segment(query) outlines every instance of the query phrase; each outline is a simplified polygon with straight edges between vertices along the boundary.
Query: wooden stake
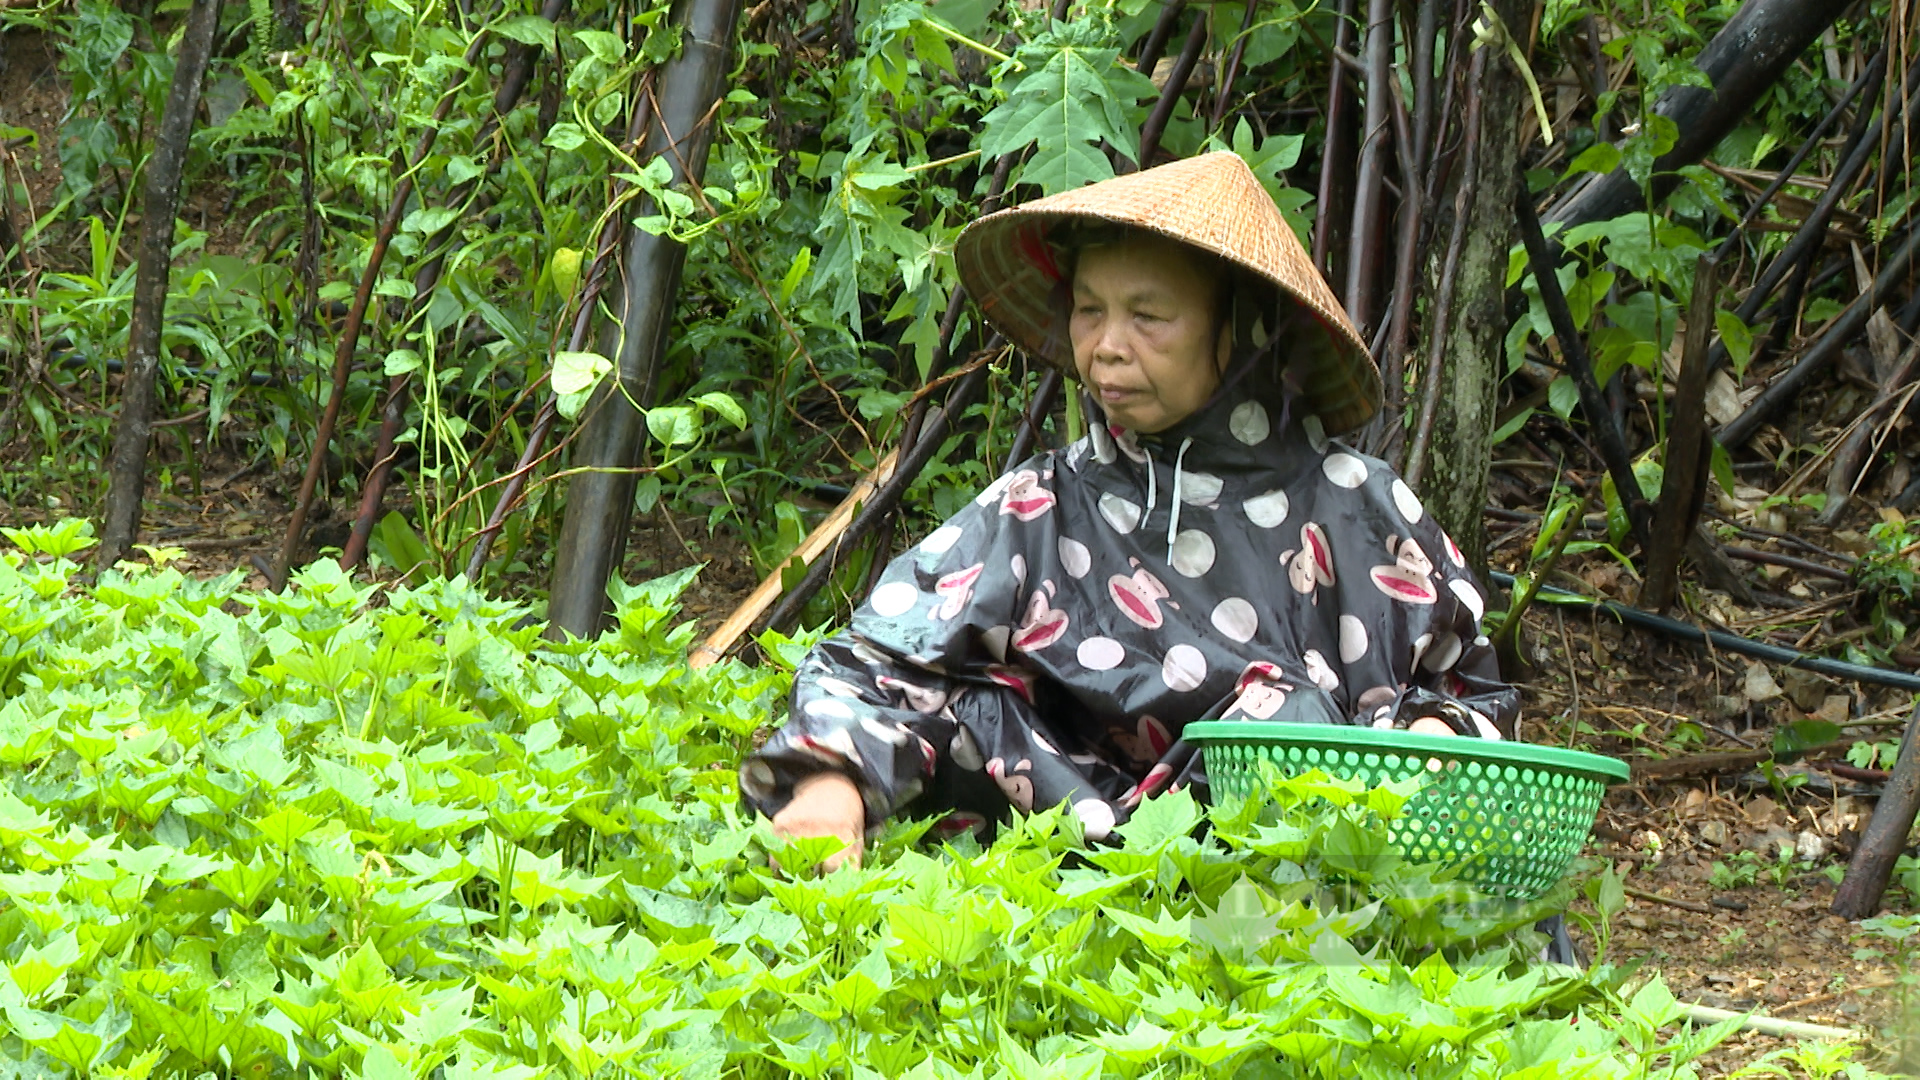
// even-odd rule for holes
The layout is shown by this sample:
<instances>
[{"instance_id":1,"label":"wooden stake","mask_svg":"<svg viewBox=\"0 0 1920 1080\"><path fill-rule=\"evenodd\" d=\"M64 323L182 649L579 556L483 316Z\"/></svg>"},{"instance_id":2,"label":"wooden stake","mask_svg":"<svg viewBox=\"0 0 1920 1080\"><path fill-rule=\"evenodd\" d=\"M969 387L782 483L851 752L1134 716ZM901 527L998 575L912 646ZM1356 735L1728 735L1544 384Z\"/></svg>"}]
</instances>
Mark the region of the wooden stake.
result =
<instances>
[{"instance_id":1,"label":"wooden stake","mask_svg":"<svg viewBox=\"0 0 1920 1080\"><path fill-rule=\"evenodd\" d=\"M1708 348L1714 329L1718 289L1718 265L1715 256L1708 252L1697 259L1681 363L1666 439L1662 488L1651 526L1652 545L1647 554L1647 572L1639 598L1641 607L1660 613L1670 607L1677 593L1679 562L1693 533L1711 460L1711 441L1706 422L1704 400L1709 375Z\"/></svg>"},{"instance_id":2,"label":"wooden stake","mask_svg":"<svg viewBox=\"0 0 1920 1080\"><path fill-rule=\"evenodd\" d=\"M790 565L809 565L832 546L852 522L861 506L893 475L900 454L897 447L858 482L843 501L802 542L786 559L782 561L706 640L694 647L689 656L689 667L699 669L717 662L784 591L784 576Z\"/></svg>"}]
</instances>

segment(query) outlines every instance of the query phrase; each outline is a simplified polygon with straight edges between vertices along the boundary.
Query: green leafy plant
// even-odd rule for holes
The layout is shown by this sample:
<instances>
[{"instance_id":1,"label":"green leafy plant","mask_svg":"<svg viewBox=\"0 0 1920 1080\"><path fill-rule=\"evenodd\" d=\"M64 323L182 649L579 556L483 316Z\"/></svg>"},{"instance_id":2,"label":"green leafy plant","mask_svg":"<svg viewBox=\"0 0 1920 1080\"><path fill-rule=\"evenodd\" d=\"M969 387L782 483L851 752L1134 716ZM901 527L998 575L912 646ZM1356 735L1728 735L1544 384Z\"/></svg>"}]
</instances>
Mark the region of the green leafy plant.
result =
<instances>
[{"instance_id":1,"label":"green leafy plant","mask_svg":"<svg viewBox=\"0 0 1920 1080\"><path fill-rule=\"evenodd\" d=\"M1847 758L1850 763L1859 768L1868 768L1891 769L1897 759L1899 743L1891 741L1881 741L1861 740L1854 743L1848 748Z\"/></svg>"},{"instance_id":2,"label":"green leafy plant","mask_svg":"<svg viewBox=\"0 0 1920 1080\"><path fill-rule=\"evenodd\" d=\"M1749 887L1757 881L1759 870L1758 858L1751 852L1743 851L1734 854L1727 861L1715 860L1710 865L1709 883L1715 889L1725 891Z\"/></svg>"},{"instance_id":3,"label":"green leafy plant","mask_svg":"<svg viewBox=\"0 0 1920 1080\"><path fill-rule=\"evenodd\" d=\"M614 589L615 624L598 639L548 642L526 608L492 599L463 581L370 587L319 562L277 595L131 562L84 585L73 560L85 529L66 524L15 531L0 565L0 888L0 1062L53 1075L199 1073L592 1077L614 1071L695 1076L1088 1075L1560 1075L1570 1067L1629 1077L1697 1076L1693 1062L1732 1028L1687 1032L1672 994L1605 959L1590 971L1539 964L1532 921L1564 895L1525 906L1474 895L1429 866L1406 864L1385 837L1409 792L1309 776L1277 785L1274 801L1204 809L1183 793L1146 802L1109 845L1087 846L1070 811L1044 810L1003 827L991 844L931 842L930 822L896 821L879 834L864 869L812 875L825 845L781 842L741 814L731 765L778 708L789 678L781 665L686 667L693 628L675 613L693 571ZM794 663L808 642L768 637L768 656ZM1597 885L1603 916L1623 900L1611 870Z\"/></svg>"}]
</instances>

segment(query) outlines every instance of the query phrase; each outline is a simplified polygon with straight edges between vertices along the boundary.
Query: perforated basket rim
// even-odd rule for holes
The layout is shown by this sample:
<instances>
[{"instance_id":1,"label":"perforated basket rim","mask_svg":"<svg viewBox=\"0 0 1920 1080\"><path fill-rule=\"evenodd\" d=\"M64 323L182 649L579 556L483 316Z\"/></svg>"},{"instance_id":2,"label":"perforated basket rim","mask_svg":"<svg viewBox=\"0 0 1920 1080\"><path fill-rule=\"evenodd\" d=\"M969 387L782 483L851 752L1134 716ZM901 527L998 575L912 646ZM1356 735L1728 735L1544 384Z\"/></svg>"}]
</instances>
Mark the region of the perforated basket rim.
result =
<instances>
[{"instance_id":1,"label":"perforated basket rim","mask_svg":"<svg viewBox=\"0 0 1920 1080\"><path fill-rule=\"evenodd\" d=\"M1398 730L1354 726L1235 720L1231 721L1200 721L1187 724L1179 737L1198 746L1264 743L1276 743L1327 749L1378 752L1417 752L1460 761L1518 765L1573 774L1610 784L1629 780L1630 766L1609 756L1551 746L1456 736L1429 735Z\"/></svg>"}]
</instances>

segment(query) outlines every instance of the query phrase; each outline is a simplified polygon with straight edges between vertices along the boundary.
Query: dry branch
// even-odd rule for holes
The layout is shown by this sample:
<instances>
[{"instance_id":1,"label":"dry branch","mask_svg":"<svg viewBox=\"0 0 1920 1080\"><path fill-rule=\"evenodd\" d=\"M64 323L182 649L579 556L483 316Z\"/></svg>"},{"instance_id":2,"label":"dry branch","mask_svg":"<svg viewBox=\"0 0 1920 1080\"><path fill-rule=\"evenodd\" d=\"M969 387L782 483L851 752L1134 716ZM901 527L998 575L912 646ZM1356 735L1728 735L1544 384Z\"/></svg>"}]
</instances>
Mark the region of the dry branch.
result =
<instances>
[{"instance_id":1,"label":"dry branch","mask_svg":"<svg viewBox=\"0 0 1920 1080\"><path fill-rule=\"evenodd\" d=\"M469 76L492 36L484 31L475 34L463 58L457 82L440 99L395 184L389 206L378 227L354 297L336 347L330 390L315 436L310 457L279 554L271 567L269 587L278 592L283 587L306 525L325 460L345 397L354 355L390 243L401 222L414 189L416 175L436 141L441 126L457 100L459 87Z\"/></svg>"},{"instance_id":2,"label":"dry branch","mask_svg":"<svg viewBox=\"0 0 1920 1080\"><path fill-rule=\"evenodd\" d=\"M95 565L104 570L127 556L136 540L141 513L146 459L151 438L156 381L171 268L172 247L181 184L190 137L218 23L221 0L193 0L148 171L143 210L140 258L136 275L120 414L115 424L103 533ZM0 175L0 187L10 182Z\"/></svg>"},{"instance_id":3,"label":"dry branch","mask_svg":"<svg viewBox=\"0 0 1920 1080\"><path fill-rule=\"evenodd\" d=\"M1718 263L1712 253L1702 255L1696 263L1679 376L1666 441L1662 487L1651 529L1652 546L1648 550L1647 567L1639 605L1660 613L1672 605L1677 589L1679 561L1694 533L1711 453L1704 406L1708 375L1708 346L1714 326L1718 292Z\"/></svg>"},{"instance_id":4,"label":"dry branch","mask_svg":"<svg viewBox=\"0 0 1920 1080\"><path fill-rule=\"evenodd\" d=\"M1920 807L1920 722L1920 708L1908 718L1891 776L1853 854L1850 864L1830 908L1831 913L1850 919L1866 918L1877 910Z\"/></svg>"},{"instance_id":5,"label":"dry branch","mask_svg":"<svg viewBox=\"0 0 1920 1080\"><path fill-rule=\"evenodd\" d=\"M1909 388L1920 368L1920 342L1908 348L1896 368L1890 373L1876 397L1840 442L1832 457L1826 489L1827 502L1815 520L1822 526L1831 527L1844 515L1853 495L1865 478L1871 452L1877 450L1886 433L1891 431L1894 420L1905 408L1898 408L1882 429L1879 419L1889 406L1902 399L1911 400Z\"/></svg>"},{"instance_id":6,"label":"dry branch","mask_svg":"<svg viewBox=\"0 0 1920 1080\"><path fill-rule=\"evenodd\" d=\"M397 456L396 444L404 426L406 407L413 376L409 373L391 377L382 408L382 422L375 442L374 461L362 486L362 499L340 561L343 569L353 569L364 557ZM531 78L536 51L532 45L514 41L510 46L492 108L473 138L475 146L485 145L506 114L517 106ZM429 303L443 273L448 250L460 222L451 222L426 242L427 250L435 252L415 277L415 291L406 316L400 322L405 326ZM475 177L455 186L444 198L444 205L463 206L474 196L482 177ZM557 22L569 5L571 0L547 0L541 15L549 22Z\"/></svg>"}]
</instances>

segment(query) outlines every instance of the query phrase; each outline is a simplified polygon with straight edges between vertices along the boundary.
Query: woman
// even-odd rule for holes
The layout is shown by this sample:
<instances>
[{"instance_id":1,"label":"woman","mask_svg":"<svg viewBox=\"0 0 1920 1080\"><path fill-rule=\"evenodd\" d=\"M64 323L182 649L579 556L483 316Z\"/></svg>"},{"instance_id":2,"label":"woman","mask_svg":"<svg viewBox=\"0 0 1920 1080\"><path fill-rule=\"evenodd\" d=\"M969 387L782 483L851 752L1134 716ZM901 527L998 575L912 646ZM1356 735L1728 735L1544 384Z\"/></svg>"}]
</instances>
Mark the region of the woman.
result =
<instances>
[{"instance_id":1,"label":"woman","mask_svg":"<svg viewBox=\"0 0 1920 1080\"><path fill-rule=\"evenodd\" d=\"M1459 552L1390 469L1329 439L1364 423L1379 409L1380 379L1358 336L1271 200L1236 154L1216 152L990 214L963 233L955 250L962 281L991 324L1031 355L1070 367L1105 420L1075 445L1022 462L890 567L846 631L816 647L796 673L790 721L741 766L742 796L784 835L841 837L856 862L864 830L897 813L945 814L949 827L975 827L1015 810L1069 803L1091 839L1101 839L1145 797L1201 779L1195 753L1178 739L1187 721L1221 718L1350 723L1496 738L1511 736L1518 706L1478 625L1485 603Z\"/></svg>"}]
</instances>

